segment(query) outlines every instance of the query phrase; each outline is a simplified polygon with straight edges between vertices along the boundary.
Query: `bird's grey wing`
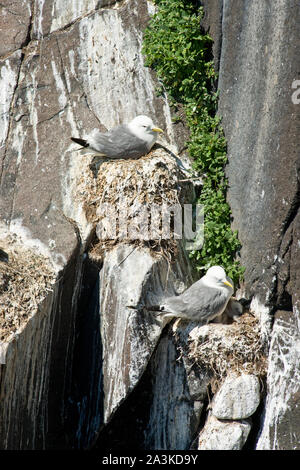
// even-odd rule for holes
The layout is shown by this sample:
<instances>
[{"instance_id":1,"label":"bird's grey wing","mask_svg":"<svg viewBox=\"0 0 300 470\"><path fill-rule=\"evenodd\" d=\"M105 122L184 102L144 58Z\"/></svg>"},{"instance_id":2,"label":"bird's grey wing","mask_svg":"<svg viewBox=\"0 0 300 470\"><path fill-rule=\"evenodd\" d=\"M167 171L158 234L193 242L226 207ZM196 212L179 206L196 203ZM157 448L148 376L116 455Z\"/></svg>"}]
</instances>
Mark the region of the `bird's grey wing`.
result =
<instances>
[{"instance_id":1,"label":"bird's grey wing","mask_svg":"<svg viewBox=\"0 0 300 470\"><path fill-rule=\"evenodd\" d=\"M195 283L187 289L180 295L170 297L165 299L163 306L165 311L169 311L174 314L174 316L186 317L190 318L198 307L199 299L199 287L201 291L201 285L200 280Z\"/></svg>"},{"instance_id":2,"label":"bird's grey wing","mask_svg":"<svg viewBox=\"0 0 300 470\"><path fill-rule=\"evenodd\" d=\"M171 310L174 315L185 318L195 319L195 321L211 319L220 314L227 304L227 298L220 289L206 286L202 283L200 279L189 288L181 295L168 298L164 303L165 310Z\"/></svg>"},{"instance_id":3,"label":"bird's grey wing","mask_svg":"<svg viewBox=\"0 0 300 470\"><path fill-rule=\"evenodd\" d=\"M106 133L95 133L88 142L93 149L109 158L136 158L147 153L147 148L145 142L131 133L127 126L123 125L114 128Z\"/></svg>"}]
</instances>

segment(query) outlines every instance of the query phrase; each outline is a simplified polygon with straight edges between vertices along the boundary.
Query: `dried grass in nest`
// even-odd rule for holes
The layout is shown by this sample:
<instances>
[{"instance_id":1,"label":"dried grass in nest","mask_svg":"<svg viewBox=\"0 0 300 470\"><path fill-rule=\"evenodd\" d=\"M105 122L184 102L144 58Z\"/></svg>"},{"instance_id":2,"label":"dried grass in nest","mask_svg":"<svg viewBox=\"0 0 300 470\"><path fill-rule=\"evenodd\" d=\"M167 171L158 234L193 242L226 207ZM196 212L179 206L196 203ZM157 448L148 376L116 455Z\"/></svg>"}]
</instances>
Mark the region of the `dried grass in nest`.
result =
<instances>
[{"instance_id":1,"label":"dried grass in nest","mask_svg":"<svg viewBox=\"0 0 300 470\"><path fill-rule=\"evenodd\" d=\"M225 377L230 372L234 372L238 374L247 373L255 375L262 378L266 375L267 365L267 359L265 355L265 346L263 342L260 327L259 320L249 313L244 313L239 319L230 325L210 324L201 328L206 328L204 335L200 334L189 341L187 356L190 361L195 364L210 371L213 377L212 385L217 386Z\"/></svg>"},{"instance_id":2,"label":"dried grass in nest","mask_svg":"<svg viewBox=\"0 0 300 470\"><path fill-rule=\"evenodd\" d=\"M87 168L86 173L82 175L78 188L78 193L84 208L87 220L95 226L101 221L101 215L97 214L97 209L100 204L107 203L111 204L118 210L123 208L125 203L129 210L129 222L138 216L141 205L150 205L154 204L171 206L188 202L187 192L187 185L181 187L177 181L182 174L174 158L158 148L146 156L136 160L121 160L102 162L96 179L92 170ZM124 243L142 247L148 247L154 256L163 256L169 260L177 254L178 242L172 238L168 240L161 238L159 232L156 240L131 239L119 236L117 232L117 237L113 239L102 239L93 244L90 254L93 259L101 259L106 251L111 249L117 244Z\"/></svg>"},{"instance_id":3,"label":"dried grass in nest","mask_svg":"<svg viewBox=\"0 0 300 470\"><path fill-rule=\"evenodd\" d=\"M111 240L99 241L93 245L89 251L89 258L96 263L102 262L104 256L107 251L113 249L117 245L123 244L126 245L129 243L133 246L133 250L139 247L139 248L144 247L149 249L153 257L161 258L162 256L168 263L172 263L178 252L178 245L176 241L170 240L162 240L158 242L150 240L151 241L143 240L130 240L126 239L122 240L117 239L115 240ZM170 250L170 247L173 242L173 246Z\"/></svg>"},{"instance_id":4,"label":"dried grass in nest","mask_svg":"<svg viewBox=\"0 0 300 470\"><path fill-rule=\"evenodd\" d=\"M53 288L53 284L55 280L55 274L47 259L32 250L16 245L11 240L3 246L2 239L1 244L10 258L8 262L0 262L0 341L4 341L13 333L23 326L33 314L37 312L38 306L41 302Z\"/></svg>"}]
</instances>

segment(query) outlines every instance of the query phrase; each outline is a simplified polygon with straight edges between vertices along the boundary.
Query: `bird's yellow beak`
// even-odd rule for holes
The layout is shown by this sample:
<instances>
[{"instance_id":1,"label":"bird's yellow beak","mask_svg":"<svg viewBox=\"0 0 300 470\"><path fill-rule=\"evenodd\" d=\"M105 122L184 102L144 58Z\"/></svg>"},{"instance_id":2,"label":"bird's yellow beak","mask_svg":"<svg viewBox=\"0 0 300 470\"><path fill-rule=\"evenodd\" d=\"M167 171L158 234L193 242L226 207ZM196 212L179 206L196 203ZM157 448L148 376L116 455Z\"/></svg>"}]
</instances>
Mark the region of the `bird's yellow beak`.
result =
<instances>
[{"instance_id":1,"label":"bird's yellow beak","mask_svg":"<svg viewBox=\"0 0 300 470\"><path fill-rule=\"evenodd\" d=\"M233 290L233 287L231 283L226 280L222 282L224 283L222 284L224 284L232 288Z\"/></svg>"},{"instance_id":2,"label":"bird's yellow beak","mask_svg":"<svg viewBox=\"0 0 300 470\"><path fill-rule=\"evenodd\" d=\"M153 131L161 133L163 133L165 132L161 129L157 127L153 127L152 130Z\"/></svg>"}]
</instances>

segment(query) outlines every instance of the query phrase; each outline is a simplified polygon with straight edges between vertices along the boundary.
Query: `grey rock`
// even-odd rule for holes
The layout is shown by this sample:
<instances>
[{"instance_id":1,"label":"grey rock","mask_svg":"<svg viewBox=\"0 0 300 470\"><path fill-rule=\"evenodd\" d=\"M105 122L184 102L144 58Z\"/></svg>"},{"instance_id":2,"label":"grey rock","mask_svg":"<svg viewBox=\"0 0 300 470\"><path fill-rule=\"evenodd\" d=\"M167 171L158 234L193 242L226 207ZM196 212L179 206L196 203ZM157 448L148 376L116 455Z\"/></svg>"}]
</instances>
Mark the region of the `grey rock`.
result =
<instances>
[{"instance_id":1,"label":"grey rock","mask_svg":"<svg viewBox=\"0 0 300 470\"><path fill-rule=\"evenodd\" d=\"M258 450L300 450L299 439L300 415L299 406L300 384L300 356L299 313L296 309L294 315L290 315L289 312L278 312L276 315L271 337L269 364L267 379L267 386L268 390L262 424L257 445Z\"/></svg>"},{"instance_id":2,"label":"grey rock","mask_svg":"<svg viewBox=\"0 0 300 470\"><path fill-rule=\"evenodd\" d=\"M228 199L233 215L233 228L238 230L240 240L242 244L241 263L246 267L245 286L247 296L252 295L258 296L261 302L292 310L289 296L299 297L299 285L289 279L288 271L295 272L290 255L291 251L296 249L299 226L295 219L299 206L299 183L296 170L299 165L297 135L299 131L298 108L292 101L292 83L297 76L300 61L298 52L300 39L297 27L300 13L298 8L292 8L292 4L277 0L269 4L257 1L247 2L230 0L224 3L222 29L222 47L219 83L220 97L219 110L228 143L229 162L226 171L229 181ZM283 39L286 35L287 23L289 32L287 55Z\"/></svg>"},{"instance_id":3,"label":"grey rock","mask_svg":"<svg viewBox=\"0 0 300 470\"><path fill-rule=\"evenodd\" d=\"M151 302L157 303L160 298L173 290L174 281L178 277L181 281L189 279L189 274L184 264L184 258L179 259L170 273L166 261L153 258L147 249L138 248L131 254L132 246L121 245L106 255L100 277L100 293L101 333L103 344L103 380L104 402L104 422L110 421L111 416L138 382L148 363L162 331L163 323L155 320L154 316L139 309L133 310L126 307L128 305L142 305Z\"/></svg>"},{"instance_id":4,"label":"grey rock","mask_svg":"<svg viewBox=\"0 0 300 470\"><path fill-rule=\"evenodd\" d=\"M83 0L79 2L72 0L68 0L68 2L61 0L49 0L46 2L40 2L35 0L35 9L32 30L32 35L34 39L41 39L42 37L59 30L66 28L76 21L88 15L90 15L98 9L106 7L113 7L117 8L121 0Z\"/></svg>"},{"instance_id":5,"label":"grey rock","mask_svg":"<svg viewBox=\"0 0 300 470\"><path fill-rule=\"evenodd\" d=\"M222 24L223 4L223 0L204 0L200 2L204 9L204 16L202 22L204 29L209 31L210 36L214 39L213 44L213 54L214 66L216 70L219 70L222 42Z\"/></svg>"},{"instance_id":6,"label":"grey rock","mask_svg":"<svg viewBox=\"0 0 300 470\"><path fill-rule=\"evenodd\" d=\"M0 158L2 162L6 152L6 142L10 124L10 115L13 104L15 92L18 80L21 63L21 50L18 50L4 59L0 60L0 87L1 91L0 110Z\"/></svg>"},{"instance_id":7,"label":"grey rock","mask_svg":"<svg viewBox=\"0 0 300 470\"><path fill-rule=\"evenodd\" d=\"M2 424L0 434L1 449L44 449L47 438L47 430L48 408L51 398L48 394L51 363L51 346L52 326L55 320L55 300L57 291L50 295L39 309L39 314L34 316L23 330L18 333L10 342L5 344L5 356L1 358L5 366L1 366L0 376L1 380L1 390L3 395L0 418ZM57 393L62 390L57 382ZM44 396L43 401L38 397ZM29 419L34 416L38 419ZM28 431L31 426L31 432Z\"/></svg>"},{"instance_id":8,"label":"grey rock","mask_svg":"<svg viewBox=\"0 0 300 470\"><path fill-rule=\"evenodd\" d=\"M251 424L247 420L237 421L221 421L213 416L209 416L199 436L198 445L198 450L241 450L245 444L251 428Z\"/></svg>"},{"instance_id":9,"label":"grey rock","mask_svg":"<svg viewBox=\"0 0 300 470\"><path fill-rule=\"evenodd\" d=\"M18 1L16 0L2 0L0 8L0 30L2 38L6 38L0 42L0 57L6 56L26 45L29 39L30 28L32 12L30 3L25 0Z\"/></svg>"},{"instance_id":10,"label":"grey rock","mask_svg":"<svg viewBox=\"0 0 300 470\"><path fill-rule=\"evenodd\" d=\"M153 398L150 405L148 425L145 431L145 448L159 450L183 450L188 449L198 428L207 393L207 387L211 377L207 371L193 367L193 363L189 362L186 356L180 354L181 349L186 347L187 338L192 326L181 321L182 325L176 328L176 323L164 333L150 362L150 367L153 383L151 394Z\"/></svg>"},{"instance_id":11,"label":"grey rock","mask_svg":"<svg viewBox=\"0 0 300 470\"><path fill-rule=\"evenodd\" d=\"M238 375L234 374L227 376L224 382L214 397L212 405L212 413L216 418L223 419L230 419L234 420L239 419L244 419L250 417L256 410L260 402L260 387L258 378L256 376L242 373L244 374Z\"/></svg>"}]
</instances>

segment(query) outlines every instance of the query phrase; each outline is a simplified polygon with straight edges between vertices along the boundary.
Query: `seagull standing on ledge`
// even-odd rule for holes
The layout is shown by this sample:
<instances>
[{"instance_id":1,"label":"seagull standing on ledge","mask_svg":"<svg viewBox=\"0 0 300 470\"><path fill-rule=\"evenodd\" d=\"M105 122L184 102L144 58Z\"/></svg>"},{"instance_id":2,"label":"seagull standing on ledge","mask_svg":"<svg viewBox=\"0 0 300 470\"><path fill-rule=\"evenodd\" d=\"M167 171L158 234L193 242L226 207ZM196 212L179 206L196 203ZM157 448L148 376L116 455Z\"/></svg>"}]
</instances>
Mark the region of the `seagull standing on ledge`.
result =
<instances>
[{"instance_id":1,"label":"seagull standing on ledge","mask_svg":"<svg viewBox=\"0 0 300 470\"><path fill-rule=\"evenodd\" d=\"M163 133L162 129L155 127L152 121L149 117L140 114L127 124L117 126L105 133L101 133L100 131L95 129L86 139L71 137L71 140L80 145L85 149L92 150L92 154L113 159L136 159L148 153L156 141L158 133Z\"/></svg>"},{"instance_id":2,"label":"seagull standing on ledge","mask_svg":"<svg viewBox=\"0 0 300 470\"><path fill-rule=\"evenodd\" d=\"M165 318L181 318L196 322L203 322L207 323L223 313L229 300L234 292L232 280L226 276L224 269L219 266L212 266L201 279L196 282L180 295L166 298L164 302L160 305L145 307L146 310L155 312L156 315ZM138 307L130 307L135 309Z\"/></svg>"}]
</instances>

